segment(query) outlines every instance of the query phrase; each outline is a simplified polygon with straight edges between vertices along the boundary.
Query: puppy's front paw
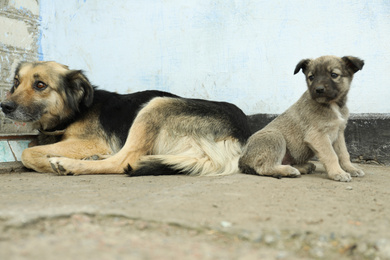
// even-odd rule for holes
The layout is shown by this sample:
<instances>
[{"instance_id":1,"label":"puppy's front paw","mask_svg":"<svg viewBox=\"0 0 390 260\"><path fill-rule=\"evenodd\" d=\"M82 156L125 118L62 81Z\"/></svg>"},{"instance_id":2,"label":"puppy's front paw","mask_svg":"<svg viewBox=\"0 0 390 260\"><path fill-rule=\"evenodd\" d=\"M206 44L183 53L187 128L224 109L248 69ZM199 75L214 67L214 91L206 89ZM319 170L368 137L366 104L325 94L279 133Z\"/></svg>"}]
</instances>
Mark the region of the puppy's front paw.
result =
<instances>
[{"instance_id":1,"label":"puppy's front paw","mask_svg":"<svg viewBox=\"0 0 390 260\"><path fill-rule=\"evenodd\" d=\"M52 168L54 172L60 175L74 175L68 168L67 166L67 162L65 161L70 160L66 158L54 157L53 158L49 158L49 161Z\"/></svg>"},{"instance_id":2,"label":"puppy's front paw","mask_svg":"<svg viewBox=\"0 0 390 260\"><path fill-rule=\"evenodd\" d=\"M361 169L351 166L350 168L346 169L345 170L349 173L350 173L351 176L356 177L361 177L365 175L364 171Z\"/></svg>"},{"instance_id":3,"label":"puppy's front paw","mask_svg":"<svg viewBox=\"0 0 390 260\"><path fill-rule=\"evenodd\" d=\"M328 173L329 178L336 181L345 182L350 182L351 180L352 179L350 174L344 171L340 171L338 172L332 173Z\"/></svg>"}]
</instances>

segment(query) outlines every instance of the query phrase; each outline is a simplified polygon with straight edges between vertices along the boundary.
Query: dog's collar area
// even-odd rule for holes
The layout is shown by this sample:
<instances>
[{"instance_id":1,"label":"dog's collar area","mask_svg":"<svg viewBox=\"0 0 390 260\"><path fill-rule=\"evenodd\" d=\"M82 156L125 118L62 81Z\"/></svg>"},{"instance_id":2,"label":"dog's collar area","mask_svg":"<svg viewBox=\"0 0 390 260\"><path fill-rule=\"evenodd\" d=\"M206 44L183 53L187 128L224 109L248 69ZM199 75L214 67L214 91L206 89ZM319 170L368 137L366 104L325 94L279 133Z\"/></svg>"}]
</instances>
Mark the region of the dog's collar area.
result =
<instances>
[{"instance_id":1,"label":"dog's collar area","mask_svg":"<svg viewBox=\"0 0 390 260\"><path fill-rule=\"evenodd\" d=\"M63 130L62 130L46 131L42 129L38 129L39 132L45 135L54 136L63 135L65 133L65 129Z\"/></svg>"}]
</instances>

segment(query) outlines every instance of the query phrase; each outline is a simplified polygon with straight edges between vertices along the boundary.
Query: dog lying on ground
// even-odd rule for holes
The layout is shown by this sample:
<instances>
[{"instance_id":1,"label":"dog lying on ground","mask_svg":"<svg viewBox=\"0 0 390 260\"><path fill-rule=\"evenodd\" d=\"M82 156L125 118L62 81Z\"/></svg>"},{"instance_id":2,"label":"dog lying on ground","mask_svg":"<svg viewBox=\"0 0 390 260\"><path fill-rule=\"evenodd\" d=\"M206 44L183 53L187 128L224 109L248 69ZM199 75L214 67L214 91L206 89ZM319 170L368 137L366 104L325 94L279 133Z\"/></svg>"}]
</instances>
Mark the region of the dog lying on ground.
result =
<instances>
[{"instance_id":1,"label":"dog lying on ground","mask_svg":"<svg viewBox=\"0 0 390 260\"><path fill-rule=\"evenodd\" d=\"M307 161L315 155L323 163L330 179L347 182L351 181L351 176L364 176L364 172L351 164L350 157L345 144L344 134L349 114L346 104L348 91L354 74L363 68L364 62L357 57L346 57L325 56L312 60L306 58L297 64L294 74L302 70L305 75L308 89L295 104L261 130L257 132L249 138L239 162L239 169L245 173L281 177L293 177L312 172L316 167Z\"/></svg>"},{"instance_id":2,"label":"dog lying on ground","mask_svg":"<svg viewBox=\"0 0 390 260\"><path fill-rule=\"evenodd\" d=\"M201 175L224 175L238 172L238 161L242 148L250 134L246 116L239 108L230 103L182 98L169 93L157 91L144 91L126 95L122 95L98 89L92 86L81 70L71 70L66 66L53 62L20 63L15 73L14 84L6 101L1 103L2 110L7 118L18 121L33 122L35 127L40 130L40 145L25 149L22 154L22 161L25 166L39 172L53 172L63 175L123 173L125 172L132 176L143 175L176 174Z\"/></svg>"}]
</instances>

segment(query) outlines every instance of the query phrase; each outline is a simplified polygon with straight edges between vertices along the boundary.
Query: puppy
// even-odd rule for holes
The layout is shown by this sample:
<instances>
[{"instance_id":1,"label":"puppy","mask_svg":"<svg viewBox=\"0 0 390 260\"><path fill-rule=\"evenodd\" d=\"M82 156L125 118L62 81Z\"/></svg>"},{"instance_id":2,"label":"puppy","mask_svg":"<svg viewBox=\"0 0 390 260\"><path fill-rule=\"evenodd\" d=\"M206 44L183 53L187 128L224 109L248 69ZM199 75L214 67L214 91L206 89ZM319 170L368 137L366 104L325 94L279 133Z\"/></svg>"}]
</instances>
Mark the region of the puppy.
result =
<instances>
[{"instance_id":1,"label":"puppy","mask_svg":"<svg viewBox=\"0 0 390 260\"><path fill-rule=\"evenodd\" d=\"M346 104L348 91L354 74L363 68L364 61L356 57L346 56L341 58L333 56L325 56L315 59L305 59L300 61L295 68L294 75L301 70L305 75L308 89L295 104L261 130L252 135L249 139L239 160L239 168L243 173L280 177L294 177L312 172L316 167L307 161L315 155L323 164L330 179L345 182L351 181L351 177L364 176L364 172L351 164L349 154L346 147L344 134L349 114Z\"/></svg>"}]
</instances>

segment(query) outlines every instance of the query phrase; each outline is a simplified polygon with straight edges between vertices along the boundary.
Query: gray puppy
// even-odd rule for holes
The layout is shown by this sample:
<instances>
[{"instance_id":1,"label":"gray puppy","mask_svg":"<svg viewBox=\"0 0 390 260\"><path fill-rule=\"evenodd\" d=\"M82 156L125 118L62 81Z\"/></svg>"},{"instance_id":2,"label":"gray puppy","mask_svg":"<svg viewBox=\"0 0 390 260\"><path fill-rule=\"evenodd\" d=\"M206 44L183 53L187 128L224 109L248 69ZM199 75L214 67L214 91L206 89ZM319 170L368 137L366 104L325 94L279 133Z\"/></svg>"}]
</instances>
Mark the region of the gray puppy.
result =
<instances>
[{"instance_id":1,"label":"gray puppy","mask_svg":"<svg viewBox=\"0 0 390 260\"><path fill-rule=\"evenodd\" d=\"M363 68L364 61L356 57L346 56L341 58L333 56L325 56L315 59L305 59L300 61L295 68L294 75L301 70L305 75L308 89L295 104L261 130L255 133L249 138L239 162L239 168L243 173L280 177L294 177L312 172L315 168L314 164L307 162L315 155L323 163L330 179L346 182L351 181L351 177L364 176L364 172L351 164L349 154L346 147L344 134L349 114L346 104L347 96L354 73Z\"/></svg>"}]
</instances>

